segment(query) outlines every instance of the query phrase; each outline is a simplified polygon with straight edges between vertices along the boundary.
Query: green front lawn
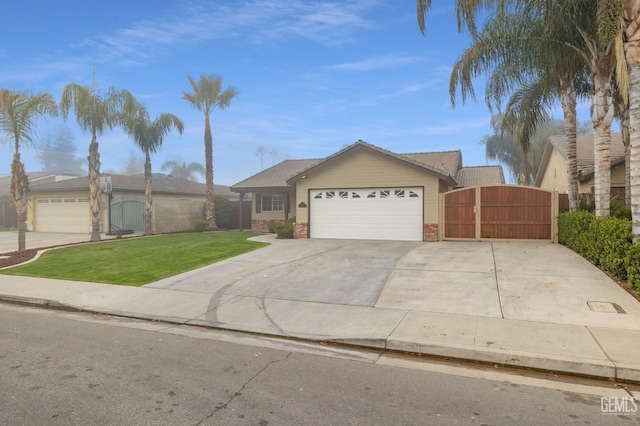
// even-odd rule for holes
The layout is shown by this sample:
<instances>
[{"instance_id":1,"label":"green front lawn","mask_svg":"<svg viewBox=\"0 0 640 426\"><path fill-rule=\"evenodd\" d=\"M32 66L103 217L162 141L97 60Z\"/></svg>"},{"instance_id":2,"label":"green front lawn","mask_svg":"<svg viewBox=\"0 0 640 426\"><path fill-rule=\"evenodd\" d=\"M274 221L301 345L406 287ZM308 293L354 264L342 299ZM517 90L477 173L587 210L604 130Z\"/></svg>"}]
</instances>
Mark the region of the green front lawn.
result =
<instances>
[{"instance_id":1,"label":"green front lawn","mask_svg":"<svg viewBox=\"0 0 640 426\"><path fill-rule=\"evenodd\" d=\"M262 247L269 244L246 240L250 237L260 235L255 233L225 232L223 233L200 233L163 235L101 242L97 244L80 245L48 251L34 262L1 271L2 274L26 276L138 286L239 255Z\"/></svg>"}]
</instances>

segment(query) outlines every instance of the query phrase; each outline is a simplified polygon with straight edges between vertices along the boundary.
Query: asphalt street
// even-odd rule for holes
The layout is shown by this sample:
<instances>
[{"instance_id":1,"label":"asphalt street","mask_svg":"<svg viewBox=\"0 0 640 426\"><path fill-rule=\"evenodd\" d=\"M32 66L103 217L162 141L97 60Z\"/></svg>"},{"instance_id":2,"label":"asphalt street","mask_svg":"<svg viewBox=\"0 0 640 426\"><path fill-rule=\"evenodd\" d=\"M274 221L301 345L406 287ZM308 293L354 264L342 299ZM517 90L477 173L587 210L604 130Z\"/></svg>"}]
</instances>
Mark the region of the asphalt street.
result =
<instances>
[{"instance_id":1,"label":"asphalt street","mask_svg":"<svg viewBox=\"0 0 640 426\"><path fill-rule=\"evenodd\" d=\"M431 424L454 425L479 424L505 425L522 424L640 424L640 417L628 403L626 412L608 412L615 401L628 401L634 389L625 390L608 382L538 375L447 364L377 353L359 353L355 351L256 339L250 342L244 337L191 327L171 327L146 322L124 321L109 317L0 305L0 419L1 424L23 425L32 424L187 425L289 424L304 425L344 424Z\"/></svg>"}]
</instances>

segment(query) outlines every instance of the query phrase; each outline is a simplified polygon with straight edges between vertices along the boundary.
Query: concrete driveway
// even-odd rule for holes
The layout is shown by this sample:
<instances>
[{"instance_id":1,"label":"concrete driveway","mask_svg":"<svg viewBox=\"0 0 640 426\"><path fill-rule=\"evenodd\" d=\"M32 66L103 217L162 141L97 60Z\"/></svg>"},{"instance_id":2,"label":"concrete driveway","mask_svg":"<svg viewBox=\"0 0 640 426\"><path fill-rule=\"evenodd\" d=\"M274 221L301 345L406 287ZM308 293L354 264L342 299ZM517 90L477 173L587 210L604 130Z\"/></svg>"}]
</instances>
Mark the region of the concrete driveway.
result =
<instances>
[{"instance_id":1,"label":"concrete driveway","mask_svg":"<svg viewBox=\"0 0 640 426\"><path fill-rule=\"evenodd\" d=\"M209 305L213 314L225 305L230 306L241 300L254 300L258 310L265 299L436 313L613 327L640 330L640 304L597 268L570 250L558 244L529 242L443 242L435 243L306 239L302 240L275 240L271 235L257 238L273 242L269 247L193 271L150 284L145 287L197 292L211 294Z\"/></svg>"}]
</instances>

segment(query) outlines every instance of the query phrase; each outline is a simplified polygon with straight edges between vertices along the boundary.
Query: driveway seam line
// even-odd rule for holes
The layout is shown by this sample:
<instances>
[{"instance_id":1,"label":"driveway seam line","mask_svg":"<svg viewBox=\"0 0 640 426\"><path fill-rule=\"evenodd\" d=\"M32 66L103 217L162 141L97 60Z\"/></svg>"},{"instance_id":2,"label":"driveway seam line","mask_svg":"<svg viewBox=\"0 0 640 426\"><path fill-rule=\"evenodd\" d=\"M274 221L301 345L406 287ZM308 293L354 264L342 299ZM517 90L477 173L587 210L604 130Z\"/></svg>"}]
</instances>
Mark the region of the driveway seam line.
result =
<instances>
[{"instance_id":1,"label":"driveway seam line","mask_svg":"<svg viewBox=\"0 0 640 426\"><path fill-rule=\"evenodd\" d=\"M494 274L495 280L498 299L501 314L501 318L504 319L504 314L501 297L499 283L497 271L497 268L495 256L495 252L493 242L491 242L491 247L493 262L494 270Z\"/></svg>"},{"instance_id":2,"label":"driveway seam line","mask_svg":"<svg viewBox=\"0 0 640 426\"><path fill-rule=\"evenodd\" d=\"M615 361L611 359L611 358L601 344L597 338L593 333L589 326L584 326L590 335L594 340L602 352L606 357L609 362L613 365L614 369L614 377L617 381L618 377L618 367Z\"/></svg>"},{"instance_id":3,"label":"driveway seam line","mask_svg":"<svg viewBox=\"0 0 640 426\"><path fill-rule=\"evenodd\" d=\"M403 316L398 322L387 336L385 339L385 350L388 349L388 341L391 336L397 329L400 325L406 318L408 316L409 310L406 310L404 315Z\"/></svg>"}]
</instances>

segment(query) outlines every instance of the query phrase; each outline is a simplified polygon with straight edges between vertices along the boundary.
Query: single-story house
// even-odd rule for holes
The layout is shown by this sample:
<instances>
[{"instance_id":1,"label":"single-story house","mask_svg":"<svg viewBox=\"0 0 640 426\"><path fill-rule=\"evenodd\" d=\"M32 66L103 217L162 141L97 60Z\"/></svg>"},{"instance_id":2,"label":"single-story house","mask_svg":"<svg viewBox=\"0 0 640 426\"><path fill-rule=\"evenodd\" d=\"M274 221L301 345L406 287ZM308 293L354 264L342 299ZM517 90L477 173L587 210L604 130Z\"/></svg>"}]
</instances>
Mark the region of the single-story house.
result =
<instances>
[{"instance_id":1,"label":"single-story house","mask_svg":"<svg viewBox=\"0 0 640 426\"><path fill-rule=\"evenodd\" d=\"M534 181L534 186L544 189L555 191L561 193L566 193L568 189L566 139L564 135L549 136L545 150ZM577 153L579 193L583 194L594 193L594 136L590 134L579 134L577 138ZM625 196L625 149L620 132L612 132L610 149L611 167L611 195L616 196L624 202Z\"/></svg>"},{"instance_id":2,"label":"single-story house","mask_svg":"<svg viewBox=\"0 0 640 426\"><path fill-rule=\"evenodd\" d=\"M251 218L252 230L267 231L269 222L282 222L295 214L294 238L337 238L436 241L440 238L438 227L441 219L440 194L460 187L505 183L501 166L462 167L461 151L432 152L397 154L362 141L359 141L323 159L286 160L232 186L231 190L239 193L241 198L250 192L252 201Z\"/></svg>"},{"instance_id":3,"label":"single-story house","mask_svg":"<svg viewBox=\"0 0 640 426\"><path fill-rule=\"evenodd\" d=\"M36 185L31 188L28 204L27 229L31 231L48 232L90 233L89 180L87 176L77 178ZM163 233L192 231L196 222L204 217L204 205L206 197L206 185L161 174L153 174L152 181L153 213L153 233ZM144 232L145 215L144 186L144 174L130 176L113 174L101 174L110 180L112 186L108 189L104 187L100 197L101 215L100 220L101 232L106 233L122 231ZM225 186L215 184L215 193L237 199L238 195Z\"/></svg>"}]
</instances>

